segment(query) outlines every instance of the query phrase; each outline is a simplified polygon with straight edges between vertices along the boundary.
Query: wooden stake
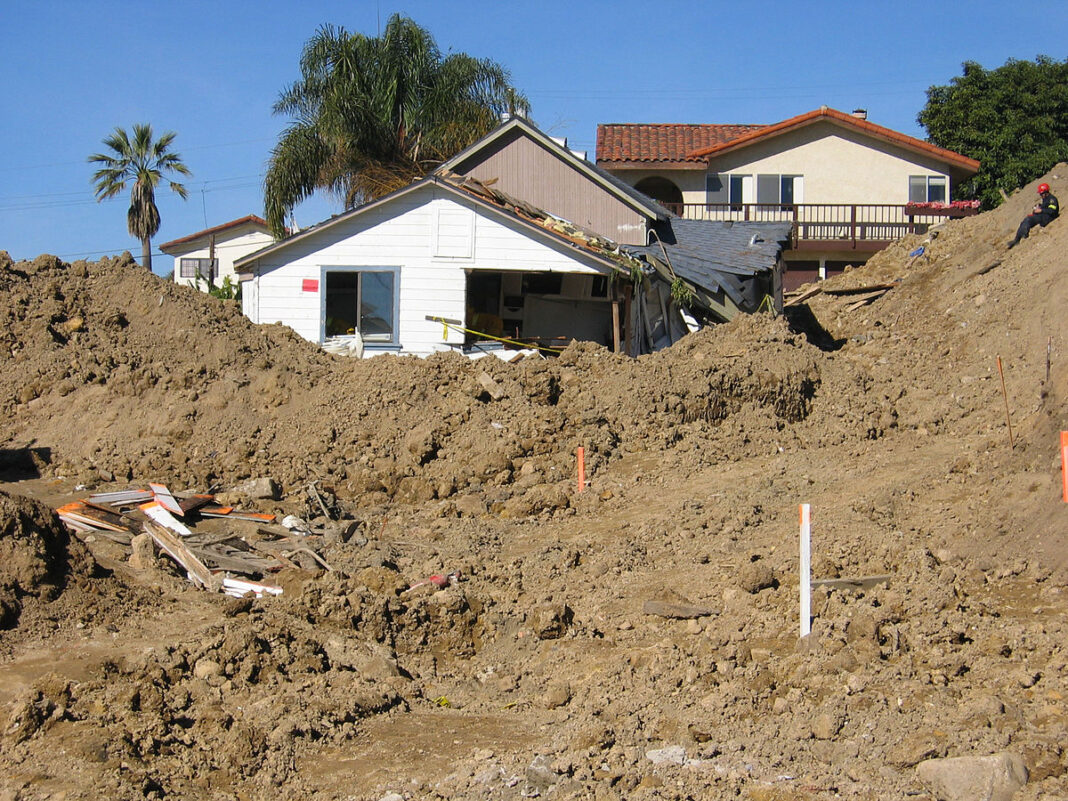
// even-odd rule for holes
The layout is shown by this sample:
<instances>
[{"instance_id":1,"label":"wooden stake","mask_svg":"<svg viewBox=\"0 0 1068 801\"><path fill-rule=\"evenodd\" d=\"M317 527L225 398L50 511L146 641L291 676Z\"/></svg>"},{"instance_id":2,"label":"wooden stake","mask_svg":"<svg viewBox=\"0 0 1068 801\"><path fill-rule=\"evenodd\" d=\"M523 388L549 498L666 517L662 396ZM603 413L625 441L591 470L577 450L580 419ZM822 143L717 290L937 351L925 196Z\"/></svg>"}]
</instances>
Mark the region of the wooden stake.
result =
<instances>
[{"instance_id":1,"label":"wooden stake","mask_svg":"<svg viewBox=\"0 0 1068 801\"><path fill-rule=\"evenodd\" d=\"M1014 450L1014 441L1009 410L1009 406L1001 358L999 354L997 357L997 364L1001 380L1001 385L1003 393L1008 431L1010 443L1010 449Z\"/></svg>"},{"instance_id":2,"label":"wooden stake","mask_svg":"<svg viewBox=\"0 0 1068 801\"><path fill-rule=\"evenodd\" d=\"M577 490L579 493L583 492L585 485L585 470L584 447L579 446L577 450Z\"/></svg>"},{"instance_id":3,"label":"wooden stake","mask_svg":"<svg viewBox=\"0 0 1068 801\"><path fill-rule=\"evenodd\" d=\"M811 630L811 537L810 504L800 504L800 637L807 637Z\"/></svg>"}]
</instances>

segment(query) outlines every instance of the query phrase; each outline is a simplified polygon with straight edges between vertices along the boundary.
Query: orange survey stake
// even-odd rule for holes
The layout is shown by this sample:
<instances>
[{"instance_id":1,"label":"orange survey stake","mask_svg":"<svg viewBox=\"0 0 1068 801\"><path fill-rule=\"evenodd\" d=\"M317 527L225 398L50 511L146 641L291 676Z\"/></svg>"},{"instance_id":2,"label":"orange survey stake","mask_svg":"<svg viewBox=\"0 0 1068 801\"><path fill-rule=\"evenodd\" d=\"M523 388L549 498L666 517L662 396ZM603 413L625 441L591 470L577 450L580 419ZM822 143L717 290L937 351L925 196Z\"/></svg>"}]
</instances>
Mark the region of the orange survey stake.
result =
<instances>
[{"instance_id":1,"label":"orange survey stake","mask_svg":"<svg viewBox=\"0 0 1068 801\"><path fill-rule=\"evenodd\" d=\"M585 470L584 447L580 446L577 449L577 491L581 493L584 489L585 485Z\"/></svg>"},{"instance_id":2,"label":"orange survey stake","mask_svg":"<svg viewBox=\"0 0 1068 801\"><path fill-rule=\"evenodd\" d=\"M1064 502L1068 503L1068 431L1061 431L1061 438L1062 473L1063 489L1063 498Z\"/></svg>"}]
</instances>

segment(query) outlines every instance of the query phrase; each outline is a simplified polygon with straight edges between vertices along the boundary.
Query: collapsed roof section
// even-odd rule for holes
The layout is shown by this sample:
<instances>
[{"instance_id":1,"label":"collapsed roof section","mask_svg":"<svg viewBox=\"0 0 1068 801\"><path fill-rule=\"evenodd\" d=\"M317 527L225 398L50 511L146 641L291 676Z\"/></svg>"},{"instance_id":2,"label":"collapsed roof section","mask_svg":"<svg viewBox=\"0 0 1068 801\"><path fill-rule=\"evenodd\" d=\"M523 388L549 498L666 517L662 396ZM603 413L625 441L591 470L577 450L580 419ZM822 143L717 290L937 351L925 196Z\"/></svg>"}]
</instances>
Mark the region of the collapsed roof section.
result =
<instances>
[{"instance_id":1,"label":"collapsed roof section","mask_svg":"<svg viewBox=\"0 0 1068 801\"><path fill-rule=\"evenodd\" d=\"M781 310L781 292L776 288L781 277L781 254L790 238L791 222L744 222L688 220L673 216L659 222L654 233L656 241L647 246L621 245L497 190L473 178L439 172L439 179L512 213L526 221L543 227L576 246L615 263L618 271L633 276L636 272L659 277L671 286L677 297L697 315L711 321L726 322L740 312L754 312L769 303L773 310Z\"/></svg>"},{"instance_id":2,"label":"collapsed roof section","mask_svg":"<svg viewBox=\"0 0 1068 801\"><path fill-rule=\"evenodd\" d=\"M498 190L470 176L462 176L448 172L439 172L435 178L502 209L509 212L526 222L543 228L573 245L614 263L616 270L632 277L636 271L646 271L642 262L629 246L623 247L609 239L572 223Z\"/></svg>"},{"instance_id":3,"label":"collapsed roof section","mask_svg":"<svg viewBox=\"0 0 1068 801\"><path fill-rule=\"evenodd\" d=\"M744 222L688 220L675 217L657 227L658 241L644 247L629 247L654 267L659 275L681 291L681 295L693 299L689 302L715 320L727 321L740 312L754 312L769 302L775 311L781 309L781 288L776 287L781 278L781 255L790 238L791 222Z\"/></svg>"}]
</instances>

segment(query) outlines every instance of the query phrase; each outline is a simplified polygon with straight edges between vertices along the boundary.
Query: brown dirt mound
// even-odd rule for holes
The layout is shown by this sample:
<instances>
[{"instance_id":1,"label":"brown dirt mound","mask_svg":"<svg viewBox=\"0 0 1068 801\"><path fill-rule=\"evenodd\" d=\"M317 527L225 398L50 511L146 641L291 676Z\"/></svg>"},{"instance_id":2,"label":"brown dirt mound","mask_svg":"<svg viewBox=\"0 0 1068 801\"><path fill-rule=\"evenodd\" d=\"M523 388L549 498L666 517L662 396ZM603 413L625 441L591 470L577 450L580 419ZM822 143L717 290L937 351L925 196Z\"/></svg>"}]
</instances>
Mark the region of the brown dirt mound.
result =
<instances>
[{"instance_id":1,"label":"brown dirt mound","mask_svg":"<svg viewBox=\"0 0 1068 801\"><path fill-rule=\"evenodd\" d=\"M56 517L52 510L33 500L0 492L0 629L8 629L17 625L25 607L37 603L46 603L55 599L70 581L88 577L94 572L95 563L89 552L81 542L73 538Z\"/></svg>"},{"instance_id":2,"label":"brown dirt mound","mask_svg":"<svg viewBox=\"0 0 1068 801\"><path fill-rule=\"evenodd\" d=\"M1030 773L1015 801L1068 797L1067 547L1057 448L1068 390L1062 338L1068 223L1060 219L1010 252L1004 246L1033 197L1029 186L1000 209L901 242L833 281L785 319L750 317L686 338L668 351L630 361L590 345L573 345L558 360L471 363L457 356L351 361L325 355L278 326L254 327L214 299L164 284L120 260L66 266L51 258L2 267L12 360L0 376L8 470L40 469L48 487L158 478L198 488L269 474L286 484L280 508L298 511L304 482L325 478L341 495L348 537L335 536L323 554L333 572L284 574L282 597L249 603L195 591L169 567L136 572L102 542L90 543L102 570L26 607L16 627L0 634L1 792L15 798L276 798L281 794L333 799L438 798L750 799L756 801L937 797L915 768L928 759L1014 754ZM812 636L798 639L797 503L812 503L815 578L847 580L814 591ZM463 581L445 590L406 587L431 574L459 570ZM895 287L866 304L832 290L892 283ZM587 448L591 486L575 491L574 448ZM1060 197L1068 197L1068 166L1045 177Z\"/></svg>"},{"instance_id":3,"label":"brown dirt mound","mask_svg":"<svg viewBox=\"0 0 1068 801\"><path fill-rule=\"evenodd\" d=\"M159 280L120 260L69 266L43 256L34 262L7 266L0 279L11 300L6 328L15 368L0 375L0 390L11 444L50 452L53 472L89 483L152 476L193 487L232 484L257 472L267 472L291 488L312 476L331 480L346 499L376 492L418 500L448 497L469 487L511 485L519 469L547 483L568 474L572 448L584 442L593 472L622 448L642 449L648 441L672 444L697 421L702 429L748 408L786 424L805 418L820 379L813 351L800 346L781 320L758 316L691 337L680 348L635 361L587 344L574 344L559 360L528 360L516 366L444 354L425 360L387 356L361 362L331 357L280 326L253 327L229 304Z\"/></svg>"}]
</instances>

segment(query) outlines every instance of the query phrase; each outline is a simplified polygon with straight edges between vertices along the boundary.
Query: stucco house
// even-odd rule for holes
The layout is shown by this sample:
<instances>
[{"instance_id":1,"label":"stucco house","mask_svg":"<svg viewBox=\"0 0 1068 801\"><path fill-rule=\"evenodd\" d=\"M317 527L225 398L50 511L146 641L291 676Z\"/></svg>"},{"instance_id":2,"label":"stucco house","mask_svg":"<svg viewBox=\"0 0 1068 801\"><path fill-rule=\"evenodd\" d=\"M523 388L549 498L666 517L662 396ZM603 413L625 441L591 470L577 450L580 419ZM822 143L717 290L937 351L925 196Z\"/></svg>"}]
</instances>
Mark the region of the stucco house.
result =
<instances>
[{"instance_id":1,"label":"stucco house","mask_svg":"<svg viewBox=\"0 0 1068 801\"><path fill-rule=\"evenodd\" d=\"M274 242L265 220L255 215L249 215L161 244L160 251L174 257L174 281L180 284L197 287L206 292L212 282L218 287L228 276L236 286L237 278L234 268L235 261Z\"/></svg>"},{"instance_id":2,"label":"stucco house","mask_svg":"<svg viewBox=\"0 0 1068 801\"><path fill-rule=\"evenodd\" d=\"M687 219L790 221L794 227L792 241L785 258L794 283L851 263L856 264L906 233L966 211L949 207L953 185L978 171L978 161L870 122L861 109L849 114L825 107L770 125L599 124L596 157L597 165ZM945 212L909 206L917 203L946 204Z\"/></svg>"}]
</instances>

